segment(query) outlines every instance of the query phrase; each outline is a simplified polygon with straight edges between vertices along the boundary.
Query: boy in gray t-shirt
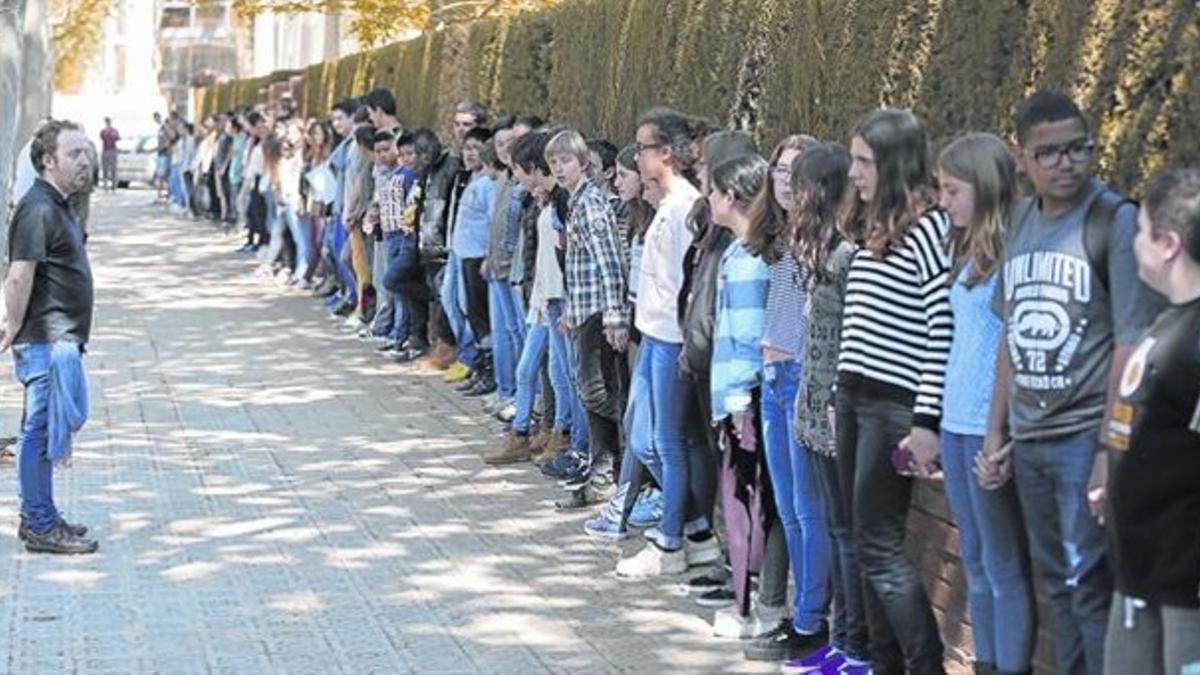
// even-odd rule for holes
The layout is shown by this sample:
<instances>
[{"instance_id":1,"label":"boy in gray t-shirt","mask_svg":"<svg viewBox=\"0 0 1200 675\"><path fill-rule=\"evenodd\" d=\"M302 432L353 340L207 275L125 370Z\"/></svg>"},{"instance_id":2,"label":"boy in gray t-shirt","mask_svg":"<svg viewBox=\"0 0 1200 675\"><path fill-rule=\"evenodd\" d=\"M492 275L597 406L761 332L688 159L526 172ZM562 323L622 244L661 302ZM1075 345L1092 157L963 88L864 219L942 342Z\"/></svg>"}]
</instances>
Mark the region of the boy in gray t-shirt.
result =
<instances>
[{"instance_id":1,"label":"boy in gray t-shirt","mask_svg":"<svg viewBox=\"0 0 1200 675\"><path fill-rule=\"evenodd\" d=\"M1129 202L1118 207L1112 220L1106 261L1092 261L1085 246L1084 219L1106 186L1094 178L1087 182L1083 198L1066 213L1049 214L1032 203L1017 209L1024 216L1009 235L995 304L998 314L1007 321L1005 341L1009 368L1009 434L1019 441L1057 438L1098 428L1103 418L1115 345L1130 344L1153 318L1160 305L1138 279L1132 245L1136 229L1137 206ZM1107 265L1107 285L1092 268L1093 262Z\"/></svg>"},{"instance_id":2,"label":"boy in gray t-shirt","mask_svg":"<svg viewBox=\"0 0 1200 675\"><path fill-rule=\"evenodd\" d=\"M1105 465L1099 436L1114 373L1121 373L1135 339L1155 316L1162 300L1139 282L1132 244L1136 231L1136 210L1131 203L1117 207L1109 218L1106 246L1088 246L1087 213L1106 188L1092 177L1091 164L1095 146L1081 112L1071 100L1056 92L1037 92L1022 103L1017 112L1018 162L1035 187L1035 199L1018 204L1019 221L1009 233L994 308L1005 323L1005 340L998 359L996 385L988 437L977 463L984 487L994 487L1006 480L1011 465L1031 546L1052 611L1052 626L1057 672L1101 674L1112 582L1105 556L1105 537L1098 518L1098 504L1089 504L1089 483L1102 480ZM1007 438L1014 439L1010 456L1001 446Z\"/></svg>"}]
</instances>

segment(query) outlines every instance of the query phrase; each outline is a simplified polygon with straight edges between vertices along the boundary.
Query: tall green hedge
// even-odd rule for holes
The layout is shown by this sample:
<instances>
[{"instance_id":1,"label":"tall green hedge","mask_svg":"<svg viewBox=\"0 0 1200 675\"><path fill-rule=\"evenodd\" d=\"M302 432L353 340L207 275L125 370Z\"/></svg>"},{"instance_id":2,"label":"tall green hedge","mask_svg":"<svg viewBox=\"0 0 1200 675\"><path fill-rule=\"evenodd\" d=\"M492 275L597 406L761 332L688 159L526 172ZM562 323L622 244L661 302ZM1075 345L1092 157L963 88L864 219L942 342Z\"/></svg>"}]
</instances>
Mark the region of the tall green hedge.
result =
<instances>
[{"instance_id":1,"label":"tall green hedge","mask_svg":"<svg viewBox=\"0 0 1200 675\"><path fill-rule=\"evenodd\" d=\"M550 10L444 30L305 69L298 97L305 114L323 114L336 99L382 85L396 92L403 121L445 130L452 102L469 96L498 111L533 113L620 141L630 141L639 112L655 104L669 105L750 130L765 148L786 133L801 132L843 140L861 113L882 105L910 107L926 120L934 139L972 128L1010 133L1013 105L1036 87L1057 87L1073 93L1097 126L1102 171L1122 188L1136 189L1155 169L1188 153L1196 142L1200 116L1200 26L1193 0L569 0ZM267 84L281 79L276 75L212 86L201 97L204 112L259 100Z\"/></svg>"}]
</instances>

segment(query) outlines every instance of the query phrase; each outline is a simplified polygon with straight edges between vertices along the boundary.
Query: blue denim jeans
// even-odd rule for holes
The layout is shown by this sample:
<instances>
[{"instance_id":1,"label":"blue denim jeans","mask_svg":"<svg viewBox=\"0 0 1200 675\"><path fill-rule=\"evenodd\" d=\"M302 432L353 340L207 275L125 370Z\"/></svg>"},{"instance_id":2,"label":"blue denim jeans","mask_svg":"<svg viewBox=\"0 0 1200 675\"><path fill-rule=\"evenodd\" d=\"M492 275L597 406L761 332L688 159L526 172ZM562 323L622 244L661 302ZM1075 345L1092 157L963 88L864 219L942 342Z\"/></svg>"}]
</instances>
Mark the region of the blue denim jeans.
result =
<instances>
[{"instance_id":1,"label":"blue denim jeans","mask_svg":"<svg viewBox=\"0 0 1200 675\"><path fill-rule=\"evenodd\" d=\"M572 409L571 398L574 394L569 378L563 356L559 351L551 348L551 332L555 330L545 322L529 325L516 371L516 413L513 423L513 430L528 433L534 401L540 381L539 372L543 362L547 363L552 392L542 392L544 396L554 396L555 410L554 428L557 432L569 428ZM549 359L544 359L549 351Z\"/></svg>"},{"instance_id":2,"label":"blue denim jeans","mask_svg":"<svg viewBox=\"0 0 1200 675\"><path fill-rule=\"evenodd\" d=\"M1082 673L1098 675L1102 672L1108 612L1113 588L1111 574L1107 563L1105 533L1088 509L1086 493L1099 440L1099 430L1090 430L1062 438L1016 442L1014 449L1014 476L1033 558L1037 562L1044 588L1050 600L1052 620L1052 633L1058 672L1067 675Z\"/></svg>"},{"instance_id":3,"label":"blue denim jeans","mask_svg":"<svg viewBox=\"0 0 1200 675\"><path fill-rule=\"evenodd\" d=\"M24 387L24 409L16 460L21 516L35 533L45 533L57 522L59 515L53 499L53 464L49 455L48 437L49 431L51 377L50 373L54 349L79 348L74 343L61 342L57 343L21 343L13 346L15 376Z\"/></svg>"},{"instance_id":4,"label":"blue denim jeans","mask_svg":"<svg viewBox=\"0 0 1200 675\"><path fill-rule=\"evenodd\" d=\"M372 323L372 334L390 341L399 341L405 336L404 323L403 301L399 294L393 292L385 282L395 252L399 251L403 245L403 235L398 232L389 232L384 234L383 242L377 242L374 255L374 263L372 267L373 285L376 289L378 299L375 316Z\"/></svg>"},{"instance_id":5,"label":"blue denim jeans","mask_svg":"<svg viewBox=\"0 0 1200 675\"><path fill-rule=\"evenodd\" d=\"M284 203L278 210L284 222L294 241L296 249L296 264L293 276L299 281L307 278L309 266L311 259L311 236L309 232L308 221L300 218L296 205Z\"/></svg>"},{"instance_id":6,"label":"blue denim jeans","mask_svg":"<svg viewBox=\"0 0 1200 675\"><path fill-rule=\"evenodd\" d=\"M981 488L972 470L976 456L982 448L984 437L942 431L941 454L945 477L945 493L958 529L961 557L966 576L975 661L996 665L1002 672L1023 672L1030 669L1035 637L1036 620L1029 568L1028 549L1015 487L1011 481L996 491Z\"/></svg>"},{"instance_id":7,"label":"blue denim jeans","mask_svg":"<svg viewBox=\"0 0 1200 675\"><path fill-rule=\"evenodd\" d=\"M825 617L829 602L830 536L823 504L805 450L792 432L792 416L801 376L801 366L796 360L765 364L761 403L765 452L777 511L783 528L795 587L793 622L796 630L808 633L818 632L825 627Z\"/></svg>"},{"instance_id":8,"label":"blue denim jeans","mask_svg":"<svg viewBox=\"0 0 1200 675\"><path fill-rule=\"evenodd\" d=\"M552 363L557 351L569 387L568 406L556 406L556 416L560 422L566 419L571 431L570 445L571 449L585 454L589 452L589 436L586 410L578 390L577 378L578 360L574 340L563 334L558 327L558 322L564 311L563 301L555 300L548 304L547 313L550 326L550 353ZM563 430L566 426L556 427ZM568 409L564 414L564 407Z\"/></svg>"},{"instance_id":9,"label":"blue denim jeans","mask_svg":"<svg viewBox=\"0 0 1200 675\"><path fill-rule=\"evenodd\" d=\"M494 374L497 385L497 392L502 398L513 398L516 393L515 365L520 356L525 337L523 304L522 300L514 295L514 290L507 280L487 279L489 319L493 350L492 355Z\"/></svg>"},{"instance_id":10,"label":"blue denim jeans","mask_svg":"<svg viewBox=\"0 0 1200 675\"><path fill-rule=\"evenodd\" d=\"M707 446L698 434L701 430L688 428L694 419L688 408L691 401L686 380L677 365L682 345L662 341L643 334L629 397L636 405L629 442L630 448L656 479L663 490L663 512L659 529L661 536L658 542L663 549L674 550L683 546L683 535L708 530L710 525L704 515L697 516L685 525L689 505L694 506L696 501L691 492L700 483L693 479L692 472L701 470L700 462L692 456L702 451L707 453Z\"/></svg>"},{"instance_id":11,"label":"blue denim jeans","mask_svg":"<svg viewBox=\"0 0 1200 675\"><path fill-rule=\"evenodd\" d=\"M442 307L458 346L458 358L460 362L474 367L476 359L476 348L473 335L464 310L465 298L461 262L452 251L444 267L440 290L440 298Z\"/></svg>"},{"instance_id":12,"label":"blue denim jeans","mask_svg":"<svg viewBox=\"0 0 1200 675\"><path fill-rule=\"evenodd\" d=\"M352 303L357 303L356 288L353 272L343 259L342 253L348 242L348 235L346 231L340 214L336 214L326 225L327 235L335 266L336 276L342 289L344 289Z\"/></svg>"}]
</instances>

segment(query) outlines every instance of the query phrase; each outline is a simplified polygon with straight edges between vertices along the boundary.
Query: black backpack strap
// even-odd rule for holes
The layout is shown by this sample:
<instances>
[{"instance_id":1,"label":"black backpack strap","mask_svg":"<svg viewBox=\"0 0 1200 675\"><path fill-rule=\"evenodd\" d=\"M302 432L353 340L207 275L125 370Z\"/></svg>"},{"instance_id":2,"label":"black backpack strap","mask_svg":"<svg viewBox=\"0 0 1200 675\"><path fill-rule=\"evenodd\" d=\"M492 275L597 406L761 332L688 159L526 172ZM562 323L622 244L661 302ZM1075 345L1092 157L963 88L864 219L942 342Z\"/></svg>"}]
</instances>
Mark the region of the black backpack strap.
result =
<instances>
[{"instance_id":1,"label":"black backpack strap","mask_svg":"<svg viewBox=\"0 0 1200 675\"><path fill-rule=\"evenodd\" d=\"M1106 293L1110 290L1109 281L1108 256L1113 225L1117 210L1125 204L1137 204L1114 191L1106 189L1100 192L1089 207L1084 219L1083 230L1083 243L1090 264Z\"/></svg>"}]
</instances>

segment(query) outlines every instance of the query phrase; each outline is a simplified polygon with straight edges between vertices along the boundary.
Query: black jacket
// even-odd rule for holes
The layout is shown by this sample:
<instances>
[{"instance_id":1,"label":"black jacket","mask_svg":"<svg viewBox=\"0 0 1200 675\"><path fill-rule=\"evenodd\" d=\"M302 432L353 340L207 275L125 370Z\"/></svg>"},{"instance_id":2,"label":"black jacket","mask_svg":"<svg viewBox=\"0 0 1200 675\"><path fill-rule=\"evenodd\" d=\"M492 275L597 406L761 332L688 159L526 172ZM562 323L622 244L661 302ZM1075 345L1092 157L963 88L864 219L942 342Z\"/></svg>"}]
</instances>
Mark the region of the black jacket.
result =
<instances>
[{"instance_id":1,"label":"black jacket","mask_svg":"<svg viewBox=\"0 0 1200 675\"><path fill-rule=\"evenodd\" d=\"M684 257L684 282L678 299L678 311L684 342L679 359L679 366L683 372L696 379L708 379L711 367L715 326L716 296L720 262L723 254L735 238L730 231L713 223L706 203L696 214L696 238Z\"/></svg>"},{"instance_id":2,"label":"black jacket","mask_svg":"<svg viewBox=\"0 0 1200 675\"><path fill-rule=\"evenodd\" d=\"M420 251L423 259L445 259L448 246L448 238L453 206L457 201L455 193L456 180L461 164L459 158L448 150L444 150L429 171L418 182L420 192L417 198L417 218L420 240Z\"/></svg>"}]
</instances>

